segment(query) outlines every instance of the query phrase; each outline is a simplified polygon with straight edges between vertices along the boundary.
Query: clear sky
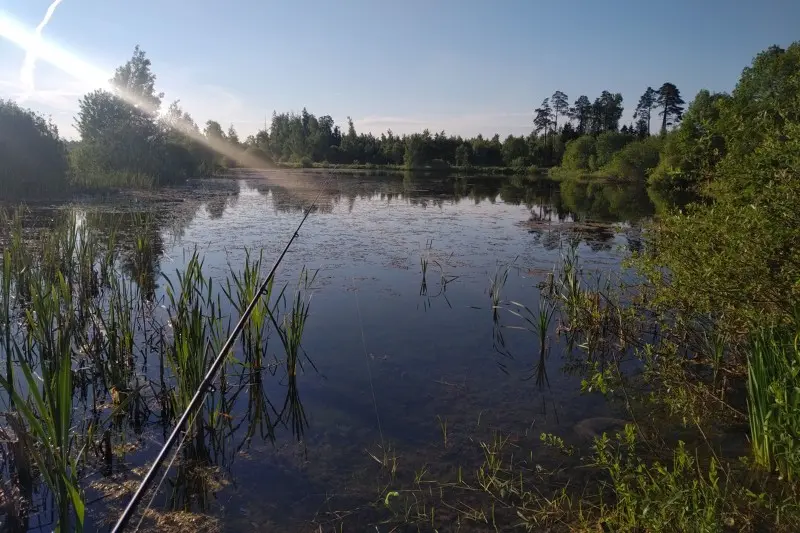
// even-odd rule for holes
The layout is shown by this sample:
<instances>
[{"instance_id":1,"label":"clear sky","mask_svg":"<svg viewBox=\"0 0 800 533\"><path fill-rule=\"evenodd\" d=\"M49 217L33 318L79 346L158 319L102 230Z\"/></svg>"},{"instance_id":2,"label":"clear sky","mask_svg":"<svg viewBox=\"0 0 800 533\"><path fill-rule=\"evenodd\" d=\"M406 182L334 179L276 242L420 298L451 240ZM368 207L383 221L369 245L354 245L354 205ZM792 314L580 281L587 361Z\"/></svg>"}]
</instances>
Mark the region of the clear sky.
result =
<instances>
[{"instance_id":1,"label":"clear sky","mask_svg":"<svg viewBox=\"0 0 800 533\"><path fill-rule=\"evenodd\" d=\"M264 0L62 0L42 34L42 40L64 49L112 75L114 68L126 61L137 43L146 51L166 101L177 99L199 124L213 118L226 126L234 124L242 138L258 129L273 111L307 110L318 115L329 114L341 125L351 115L358 131L418 131L426 127L463 135L528 134L532 128L532 110L556 90L565 91L573 102L581 93L593 100L603 89L623 93L627 123L644 88L670 81L676 84L688 102L700 88L731 91L740 73L756 53L775 43L784 47L800 37L800 0L676 0L669 2L622 0L504 0L486 1L464 0L296 0L279 2ZM76 137L72 125L79 97L97 84L95 79L79 79L40 59L35 65L33 91L20 75L26 52L21 47L0 35L0 98L18 99L27 93L23 105L52 116L64 136ZM44 17L51 0L0 0L0 23L13 20L32 32Z\"/></svg>"}]
</instances>

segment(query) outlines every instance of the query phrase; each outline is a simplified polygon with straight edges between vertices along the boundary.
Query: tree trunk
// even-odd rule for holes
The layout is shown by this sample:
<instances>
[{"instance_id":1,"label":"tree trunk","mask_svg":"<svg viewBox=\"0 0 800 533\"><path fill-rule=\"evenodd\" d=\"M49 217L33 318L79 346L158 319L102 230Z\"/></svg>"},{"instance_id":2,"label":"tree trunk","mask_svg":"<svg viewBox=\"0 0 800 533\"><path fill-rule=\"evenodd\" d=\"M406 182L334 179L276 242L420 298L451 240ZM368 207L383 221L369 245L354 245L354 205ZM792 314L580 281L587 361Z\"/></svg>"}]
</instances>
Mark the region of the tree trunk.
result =
<instances>
[{"instance_id":1,"label":"tree trunk","mask_svg":"<svg viewBox=\"0 0 800 533\"><path fill-rule=\"evenodd\" d=\"M668 112L668 103L665 101L663 117L662 123L661 134L665 136L667 128Z\"/></svg>"}]
</instances>

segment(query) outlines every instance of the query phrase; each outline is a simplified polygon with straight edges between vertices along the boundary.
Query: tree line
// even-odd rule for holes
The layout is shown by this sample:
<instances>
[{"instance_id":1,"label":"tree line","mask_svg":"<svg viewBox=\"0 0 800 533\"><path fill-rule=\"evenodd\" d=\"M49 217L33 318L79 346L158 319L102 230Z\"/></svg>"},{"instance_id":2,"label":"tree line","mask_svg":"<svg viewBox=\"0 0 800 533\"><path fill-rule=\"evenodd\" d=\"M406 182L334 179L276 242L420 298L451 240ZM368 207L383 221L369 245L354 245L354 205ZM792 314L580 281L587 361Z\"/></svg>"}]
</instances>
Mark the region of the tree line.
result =
<instances>
[{"instance_id":1,"label":"tree line","mask_svg":"<svg viewBox=\"0 0 800 533\"><path fill-rule=\"evenodd\" d=\"M299 113L273 113L270 125L241 141L233 125L225 130L219 122L210 120L201 129L175 100L162 113L163 95L156 90L156 77L146 53L137 46L130 60L116 70L109 90L96 90L82 97L75 123L81 140L66 145L51 122L10 102L0 102L0 154L4 163L0 179L8 191L60 190L71 185L81 187L161 185L209 175L237 164L237 159L217 153L207 145L228 146L250 156L250 161L298 166L325 165L386 165L409 169L434 168L486 169L500 166L518 172L555 167L554 173L598 174L629 179L643 179L685 187L699 163L691 148L709 119L713 119L715 102L727 96L701 91L685 115L685 102L676 86L666 81L657 89L648 86L639 99L630 124L622 124L623 95L606 90L593 100L583 94L572 102L563 91L556 91L533 111L531 134L469 138L426 130L408 135L358 133L349 116L344 130L328 115L316 116L305 108ZM660 120L660 135L650 136L654 120Z\"/></svg>"}]
</instances>

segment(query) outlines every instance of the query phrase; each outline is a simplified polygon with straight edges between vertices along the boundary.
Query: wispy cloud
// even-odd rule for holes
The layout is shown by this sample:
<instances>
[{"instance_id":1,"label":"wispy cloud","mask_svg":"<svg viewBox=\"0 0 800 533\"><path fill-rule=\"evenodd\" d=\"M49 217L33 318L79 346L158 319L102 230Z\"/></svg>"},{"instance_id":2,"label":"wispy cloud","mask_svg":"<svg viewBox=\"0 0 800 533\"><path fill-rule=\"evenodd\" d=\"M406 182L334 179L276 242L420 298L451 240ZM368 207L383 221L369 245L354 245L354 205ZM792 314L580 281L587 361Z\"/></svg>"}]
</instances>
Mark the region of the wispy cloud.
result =
<instances>
[{"instance_id":1,"label":"wispy cloud","mask_svg":"<svg viewBox=\"0 0 800 533\"><path fill-rule=\"evenodd\" d=\"M56 9L62 0L54 0L50 5L47 10L44 17L34 31L34 41L31 46L26 49L26 52L20 72L20 79L25 90L18 100L22 102L26 101L35 90L35 66L41 40L41 36L44 29L51 19Z\"/></svg>"}]
</instances>

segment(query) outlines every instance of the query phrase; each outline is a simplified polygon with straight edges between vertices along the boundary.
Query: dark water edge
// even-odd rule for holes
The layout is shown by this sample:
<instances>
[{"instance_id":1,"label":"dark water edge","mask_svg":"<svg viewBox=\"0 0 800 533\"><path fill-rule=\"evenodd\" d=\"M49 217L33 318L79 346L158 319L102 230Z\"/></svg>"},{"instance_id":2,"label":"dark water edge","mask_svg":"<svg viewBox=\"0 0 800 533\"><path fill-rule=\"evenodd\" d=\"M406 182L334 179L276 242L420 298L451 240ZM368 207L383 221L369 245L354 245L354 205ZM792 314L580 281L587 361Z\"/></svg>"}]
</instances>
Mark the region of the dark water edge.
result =
<instances>
[{"instance_id":1,"label":"dark water edge","mask_svg":"<svg viewBox=\"0 0 800 533\"><path fill-rule=\"evenodd\" d=\"M279 271L279 283L293 283L302 267L318 270L303 346L312 362L297 379L308 426L300 437L288 428L277 428L274 438L245 439L241 432L229 435L229 442L211 444L209 476L204 483L173 487L192 511L214 515L226 531L265 529L308 531L312 520L328 521L339 511L358 508L380 495L381 466L373 459L391 451L407 473L425 465L433 475L473 464L482 457L477 442L491 439L498 430L513 436L515 444L539 456L543 464L556 460L551 451L537 444L541 432L556 433L575 443L586 442L583 420L620 414L595 396L580 394L580 377L569 373L569 351L551 324L545 381L536 380L536 338L530 332L504 328L504 349L498 350L489 294L490 281L500 268L509 270L503 293L535 310L538 304L539 288L566 248L575 245L586 270L608 274L619 273L621 260L629 251L642 249L641 226L656 210L642 186L511 177L425 179L362 176L329 178L301 172L274 172L255 178L202 180L162 190L31 207L27 226L33 234L62 217L77 217L95 228L117 228L124 243L125 229L146 219L152 224L154 257L147 284L155 302L164 300L165 282L185 267L189 252L196 250L204 257L206 273L220 278L244 259L243 247L262 250L267 264L276 256L302 215L303 208L317 198L319 203ZM132 447L122 460L127 467L146 463L164 437L164 428L146 425L142 431L130 431ZM109 510L102 501L89 509L88 530L97 529ZM278 399L286 385L277 375L267 388ZM175 502L174 492L166 491L155 500L156 509ZM241 400L229 416L246 419L248 402ZM425 291L421 287L421 259L430 265ZM514 316L506 315L502 325L515 325ZM446 421L448 446L442 441Z\"/></svg>"}]
</instances>

